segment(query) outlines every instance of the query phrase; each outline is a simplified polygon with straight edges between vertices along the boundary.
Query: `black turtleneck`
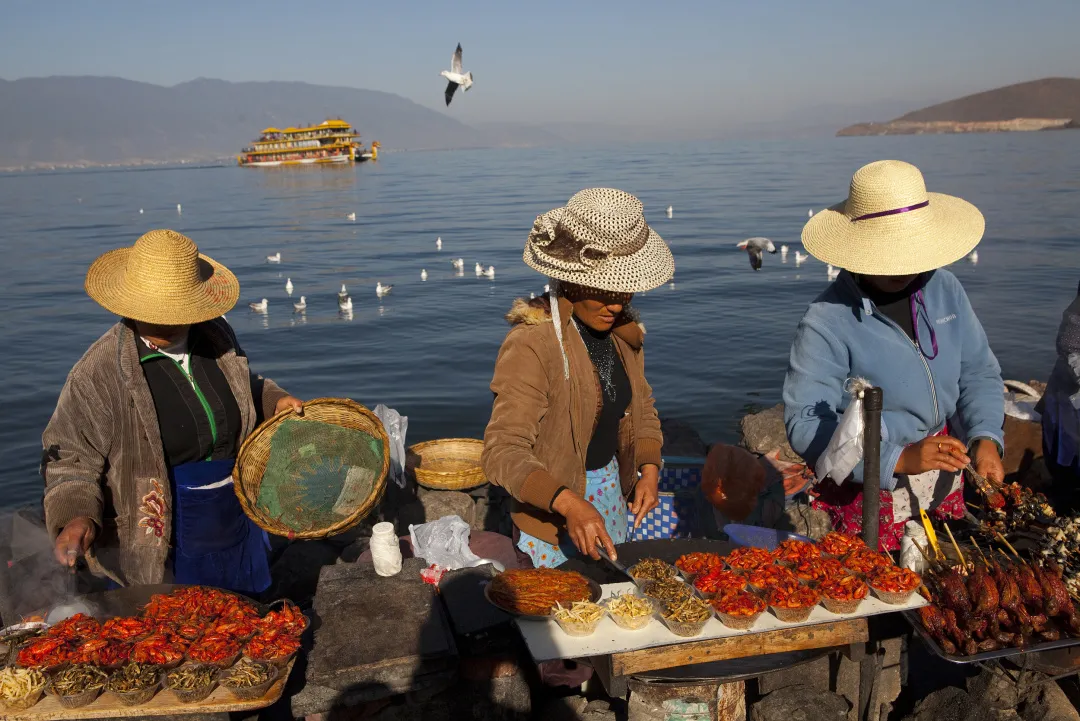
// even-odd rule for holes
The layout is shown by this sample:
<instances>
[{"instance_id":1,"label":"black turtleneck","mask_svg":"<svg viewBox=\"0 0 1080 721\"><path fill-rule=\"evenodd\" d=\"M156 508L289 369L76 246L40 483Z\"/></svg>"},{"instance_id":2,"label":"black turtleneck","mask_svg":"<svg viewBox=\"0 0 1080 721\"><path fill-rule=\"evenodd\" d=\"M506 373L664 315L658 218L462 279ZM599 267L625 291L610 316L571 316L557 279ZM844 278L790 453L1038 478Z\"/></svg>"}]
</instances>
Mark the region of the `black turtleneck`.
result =
<instances>
[{"instance_id":1,"label":"black turtleneck","mask_svg":"<svg viewBox=\"0 0 1080 721\"><path fill-rule=\"evenodd\" d=\"M608 465L617 452L619 424L624 415L632 397L632 388L610 332L597 332L574 317L574 319L599 379L599 389L603 403L592 438L587 449L586 471L597 470Z\"/></svg>"},{"instance_id":2,"label":"black turtleneck","mask_svg":"<svg viewBox=\"0 0 1080 721\"><path fill-rule=\"evenodd\" d=\"M863 277L858 277L858 284L863 293L870 299L881 313L896 323L914 343L915 335L910 297L924 287L930 276L927 272L916 277L907 287L900 291L887 293L876 289L870 286Z\"/></svg>"}]
</instances>

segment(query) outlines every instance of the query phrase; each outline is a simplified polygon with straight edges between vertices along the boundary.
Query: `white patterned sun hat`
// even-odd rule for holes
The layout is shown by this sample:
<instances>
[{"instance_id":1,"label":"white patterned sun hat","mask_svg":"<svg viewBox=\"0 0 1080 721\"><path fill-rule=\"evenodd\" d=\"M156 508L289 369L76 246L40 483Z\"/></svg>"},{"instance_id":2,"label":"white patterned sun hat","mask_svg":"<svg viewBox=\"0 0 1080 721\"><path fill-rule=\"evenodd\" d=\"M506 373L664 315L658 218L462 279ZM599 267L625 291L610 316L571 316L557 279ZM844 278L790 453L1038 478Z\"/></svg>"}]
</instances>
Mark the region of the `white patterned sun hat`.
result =
<instances>
[{"instance_id":1,"label":"white patterned sun hat","mask_svg":"<svg viewBox=\"0 0 1080 721\"><path fill-rule=\"evenodd\" d=\"M968 201L948 195L927 192L923 174L914 166L903 161L883 160L863 166L852 177L848 199L813 216L802 229L802 242L807 251L817 259L857 274L876 275L913 275L946 266L966 256L978 245L984 233L985 221L980 211Z\"/></svg>"},{"instance_id":2,"label":"white patterned sun hat","mask_svg":"<svg viewBox=\"0 0 1080 721\"><path fill-rule=\"evenodd\" d=\"M671 251L662 239L645 221L642 203L634 196L621 190L606 188L589 188L576 193L564 207L554 209L537 217L526 243L523 258L527 265L551 278L601 290L623 293L638 293L656 288L674 276L674 261Z\"/></svg>"}]
</instances>

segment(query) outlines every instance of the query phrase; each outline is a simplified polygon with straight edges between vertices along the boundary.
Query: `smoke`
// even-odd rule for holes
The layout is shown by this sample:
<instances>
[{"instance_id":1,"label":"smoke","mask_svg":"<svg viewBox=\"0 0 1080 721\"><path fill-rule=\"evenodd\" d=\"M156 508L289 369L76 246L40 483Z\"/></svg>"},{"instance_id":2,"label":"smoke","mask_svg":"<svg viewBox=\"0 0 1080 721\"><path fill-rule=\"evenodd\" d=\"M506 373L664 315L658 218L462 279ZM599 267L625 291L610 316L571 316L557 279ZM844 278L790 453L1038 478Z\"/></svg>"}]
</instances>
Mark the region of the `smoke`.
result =
<instances>
[{"instance_id":1,"label":"smoke","mask_svg":"<svg viewBox=\"0 0 1080 721\"><path fill-rule=\"evenodd\" d=\"M89 572L74 573L57 562L53 556L53 544L39 509L25 508L0 514L0 619L4 627L31 617L43 616L52 610L50 621L65 617L77 611L92 612L93 608L87 604L74 601L78 594L89 590Z\"/></svg>"}]
</instances>

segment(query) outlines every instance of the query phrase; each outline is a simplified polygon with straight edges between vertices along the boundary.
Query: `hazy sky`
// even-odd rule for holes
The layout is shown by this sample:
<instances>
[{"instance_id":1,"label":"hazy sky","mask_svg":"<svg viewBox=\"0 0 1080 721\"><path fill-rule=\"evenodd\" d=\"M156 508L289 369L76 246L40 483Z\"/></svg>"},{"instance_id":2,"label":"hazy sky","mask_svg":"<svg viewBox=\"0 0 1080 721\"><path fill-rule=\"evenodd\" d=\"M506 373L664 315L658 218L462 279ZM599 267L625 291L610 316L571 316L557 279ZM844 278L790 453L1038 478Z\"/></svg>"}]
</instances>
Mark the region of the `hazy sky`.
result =
<instances>
[{"instance_id":1,"label":"hazy sky","mask_svg":"<svg viewBox=\"0 0 1080 721\"><path fill-rule=\"evenodd\" d=\"M647 0L552 2L469 2L465 0L380 2L201 0L0 0L0 78L57 75L111 75L169 86L201 76L231 80L293 80L391 91L469 122L578 120L707 127L776 119L812 108L900 103L947 99L962 94L1044 76L1080 76L1080 0L912 0L886 3L873 0L721 0L688 2ZM476 86L444 110L440 70L447 68L456 42L462 42L466 69L474 71Z\"/></svg>"}]
</instances>

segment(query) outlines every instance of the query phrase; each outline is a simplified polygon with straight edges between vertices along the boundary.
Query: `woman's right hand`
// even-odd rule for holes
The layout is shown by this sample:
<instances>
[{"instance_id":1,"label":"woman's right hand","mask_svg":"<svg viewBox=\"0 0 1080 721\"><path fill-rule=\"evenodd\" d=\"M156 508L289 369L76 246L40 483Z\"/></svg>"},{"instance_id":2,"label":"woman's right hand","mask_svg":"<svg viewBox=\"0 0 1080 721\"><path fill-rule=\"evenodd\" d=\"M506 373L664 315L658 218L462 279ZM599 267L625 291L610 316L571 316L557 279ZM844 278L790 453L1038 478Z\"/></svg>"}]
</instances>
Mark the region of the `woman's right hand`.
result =
<instances>
[{"instance_id":1,"label":"woman's right hand","mask_svg":"<svg viewBox=\"0 0 1080 721\"><path fill-rule=\"evenodd\" d=\"M60 564L69 567L74 567L78 557L88 551L96 536L96 526L90 518L84 517L78 517L71 520L58 535L54 543L54 556Z\"/></svg>"},{"instance_id":2,"label":"woman's right hand","mask_svg":"<svg viewBox=\"0 0 1080 721\"><path fill-rule=\"evenodd\" d=\"M906 447L902 453L894 471L899 475L916 475L933 470L956 473L963 470L971 461L967 454L967 449L961 441L950 436L932 436Z\"/></svg>"},{"instance_id":3,"label":"woman's right hand","mask_svg":"<svg viewBox=\"0 0 1080 721\"><path fill-rule=\"evenodd\" d=\"M606 529L604 521L598 510L591 503L569 490L565 490L558 494L552 509L565 518L569 536L579 552L596 560L601 559L595 543L599 540L608 554L613 559L618 559L614 545Z\"/></svg>"}]
</instances>

